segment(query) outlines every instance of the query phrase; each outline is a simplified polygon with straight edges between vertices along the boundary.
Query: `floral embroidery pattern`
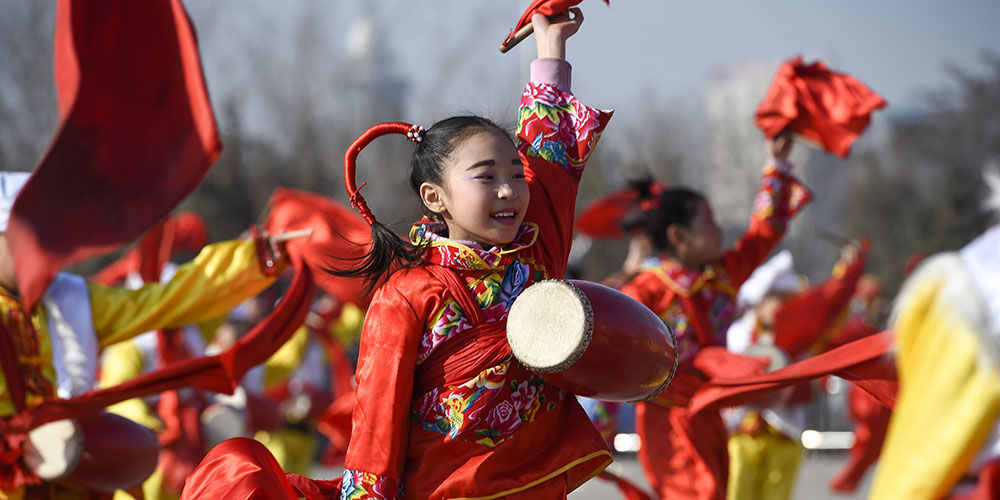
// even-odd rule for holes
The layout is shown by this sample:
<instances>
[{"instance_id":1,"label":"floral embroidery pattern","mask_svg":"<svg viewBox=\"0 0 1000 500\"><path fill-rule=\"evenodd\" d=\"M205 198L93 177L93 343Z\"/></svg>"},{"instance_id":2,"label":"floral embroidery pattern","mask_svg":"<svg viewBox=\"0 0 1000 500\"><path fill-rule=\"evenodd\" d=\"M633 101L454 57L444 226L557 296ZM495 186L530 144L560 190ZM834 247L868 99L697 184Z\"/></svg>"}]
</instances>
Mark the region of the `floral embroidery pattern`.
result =
<instances>
[{"instance_id":1,"label":"floral embroidery pattern","mask_svg":"<svg viewBox=\"0 0 1000 500\"><path fill-rule=\"evenodd\" d=\"M667 260L662 260L659 268L655 269L669 289L678 296L699 302L705 308L712 345L726 345L726 333L735 315L736 309L735 300L736 290L730 283L728 275L724 269L715 264L710 264L700 271L680 267ZM677 341L680 362L690 361L701 347L701 341L679 299L675 299L658 315L673 328Z\"/></svg>"},{"instance_id":2,"label":"floral embroidery pattern","mask_svg":"<svg viewBox=\"0 0 1000 500\"><path fill-rule=\"evenodd\" d=\"M466 319L457 303L453 300L448 300L445 305L431 320L429 329L425 333L422 338L421 344L418 348L417 363L423 362L434 350L438 346L447 339L456 334L466 330L471 327L471 323Z\"/></svg>"},{"instance_id":3,"label":"floral embroidery pattern","mask_svg":"<svg viewBox=\"0 0 1000 500\"><path fill-rule=\"evenodd\" d=\"M713 344L718 345L725 346L727 332L735 316L736 310L736 305L734 296L730 294L722 292L715 292L710 300L711 305L709 309L708 318L713 334Z\"/></svg>"},{"instance_id":4,"label":"floral embroidery pattern","mask_svg":"<svg viewBox=\"0 0 1000 500\"><path fill-rule=\"evenodd\" d=\"M522 95L518 129L517 134L522 141L519 149L524 156L540 158L564 167L578 182L582 174L583 167L589 159L590 155L611 115L611 112L604 112L582 105L575 97L551 84L530 83Z\"/></svg>"},{"instance_id":5,"label":"floral embroidery pattern","mask_svg":"<svg viewBox=\"0 0 1000 500\"><path fill-rule=\"evenodd\" d=\"M761 186L755 198L753 206L753 216L761 220L766 220L777 230L784 231L788 221L804 207L811 200L812 196L807 189L792 176L781 172L772 165L765 168Z\"/></svg>"},{"instance_id":6,"label":"floral embroidery pattern","mask_svg":"<svg viewBox=\"0 0 1000 500\"><path fill-rule=\"evenodd\" d=\"M415 404L412 419L420 424L426 430L444 434L453 439L472 441L492 448L507 439L523 424L532 421L539 413L555 408L564 397L564 392L548 384L516 362L506 361L484 371L468 382L455 388L436 389L426 394Z\"/></svg>"},{"instance_id":7,"label":"floral embroidery pattern","mask_svg":"<svg viewBox=\"0 0 1000 500\"><path fill-rule=\"evenodd\" d=\"M403 485L401 480L360 471L345 469L341 487L341 500L395 500L404 498Z\"/></svg>"},{"instance_id":8,"label":"floral embroidery pattern","mask_svg":"<svg viewBox=\"0 0 1000 500\"><path fill-rule=\"evenodd\" d=\"M663 319L665 323L673 329L677 343L678 354L680 362L690 361L699 348L697 336L691 328L687 315L683 311L679 303L675 299L667 309L661 312L659 316Z\"/></svg>"},{"instance_id":9,"label":"floral embroidery pattern","mask_svg":"<svg viewBox=\"0 0 1000 500\"><path fill-rule=\"evenodd\" d=\"M431 223L426 218L412 225L410 232L410 240L413 245L430 245L424 260L429 263L461 270L489 270L503 265L505 258L511 254L532 246L538 237L538 228L535 224L529 223L523 224L513 242L503 245L498 245L488 249L483 249L477 245L470 246L449 240L438 234L446 229L443 223Z\"/></svg>"}]
</instances>

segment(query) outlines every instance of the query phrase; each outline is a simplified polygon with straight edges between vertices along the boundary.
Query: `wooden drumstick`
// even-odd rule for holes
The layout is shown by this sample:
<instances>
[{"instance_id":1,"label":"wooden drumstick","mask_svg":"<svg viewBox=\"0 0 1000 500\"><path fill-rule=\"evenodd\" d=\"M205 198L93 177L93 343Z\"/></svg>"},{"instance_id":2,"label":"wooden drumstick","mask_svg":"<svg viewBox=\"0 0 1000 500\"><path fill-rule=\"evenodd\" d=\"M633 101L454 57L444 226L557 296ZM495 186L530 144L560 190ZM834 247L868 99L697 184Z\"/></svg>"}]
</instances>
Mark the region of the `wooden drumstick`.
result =
<instances>
[{"instance_id":1,"label":"wooden drumstick","mask_svg":"<svg viewBox=\"0 0 1000 500\"><path fill-rule=\"evenodd\" d=\"M507 40L506 40L500 45L499 49L501 53L506 53L533 33L533 25L529 22L515 33Z\"/></svg>"},{"instance_id":2,"label":"wooden drumstick","mask_svg":"<svg viewBox=\"0 0 1000 500\"><path fill-rule=\"evenodd\" d=\"M306 229L304 230L290 231L275 235L271 237L271 241L275 243L285 242L303 237L310 237L313 233L313 229Z\"/></svg>"}]
</instances>

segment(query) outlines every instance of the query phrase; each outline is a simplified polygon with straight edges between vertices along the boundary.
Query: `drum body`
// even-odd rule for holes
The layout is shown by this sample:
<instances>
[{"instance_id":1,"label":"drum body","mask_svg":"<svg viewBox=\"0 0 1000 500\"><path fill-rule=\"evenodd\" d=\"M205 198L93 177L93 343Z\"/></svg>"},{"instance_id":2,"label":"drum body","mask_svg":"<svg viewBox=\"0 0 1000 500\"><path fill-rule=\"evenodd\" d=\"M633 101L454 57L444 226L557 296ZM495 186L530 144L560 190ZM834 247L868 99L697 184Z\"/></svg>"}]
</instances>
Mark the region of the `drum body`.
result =
<instances>
[{"instance_id":1,"label":"drum body","mask_svg":"<svg viewBox=\"0 0 1000 500\"><path fill-rule=\"evenodd\" d=\"M544 280L533 285L520 294L511 308L507 322L507 338L515 357L525 366L559 387L575 394L607 401L638 401L650 399L658 394L668 385L677 368L676 340L671 329L656 315L641 303L614 289L592 282L573 280Z\"/></svg>"},{"instance_id":2,"label":"drum body","mask_svg":"<svg viewBox=\"0 0 1000 500\"><path fill-rule=\"evenodd\" d=\"M141 484L156 468L160 448L156 435L152 430L118 415L103 412L76 420L61 420L40 426L29 433L29 442L25 455L25 462L42 479L72 483L97 492L112 493L116 490L133 488Z\"/></svg>"}]
</instances>

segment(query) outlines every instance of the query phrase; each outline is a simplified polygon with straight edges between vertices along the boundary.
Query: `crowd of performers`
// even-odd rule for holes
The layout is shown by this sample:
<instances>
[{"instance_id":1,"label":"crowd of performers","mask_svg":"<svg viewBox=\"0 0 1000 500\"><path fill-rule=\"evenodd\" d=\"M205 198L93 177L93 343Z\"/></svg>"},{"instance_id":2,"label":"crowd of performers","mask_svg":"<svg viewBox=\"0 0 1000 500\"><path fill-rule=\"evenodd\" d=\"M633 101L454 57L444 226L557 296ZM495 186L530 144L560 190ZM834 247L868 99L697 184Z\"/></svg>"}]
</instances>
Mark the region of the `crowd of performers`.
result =
<instances>
[{"instance_id":1,"label":"crowd of performers","mask_svg":"<svg viewBox=\"0 0 1000 500\"><path fill-rule=\"evenodd\" d=\"M0 172L0 499L404 499L560 499L594 477L614 482L626 499L790 499L803 453L804 409L824 377L837 376L851 382L847 400L856 438L843 470L829 482L832 490L851 493L878 460L871 499L999 498L1000 392L1000 232L990 229L959 251L930 257L912 272L888 321L886 291L865 270L869 242L841 241L841 256L826 282L805 285L786 250L773 255L793 221L815 195L799 181L790 160L795 134L843 156L881 99L859 92L850 123L829 121L828 100L797 98L791 80L828 69L795 61L783 66L758 115L768 155L745 233L726 248L709 199L694 190L647 179L603 199L575 219L577 185L613 113L584 105L573 95L565 42L582 27L583 14L570 3L537 1L521 21L534 29L538 57L523 93L514 135L482 116L454 116L424 128L399 122L376 125L350 146L344 163L347 193L357 213L317 194L281 188L272 198L266 222L237 239L209 244L204 222L189 212L158 220L123 256L89 279L66 273L53 274L38 294L19 240L28 228L30 173ZM664 326L662 359L669 376L654 380L634 408L639 460L650 490L609 471L619 401L561 386L514 355L505 335L515 300L538 282L566 277L575 234L626 239L630 250L621 271L603 281ZM404 238L378 222L356 184L357 157L371 141L396 134L414 142L409 179L424 213ZM310 479L316 463L344 469L338 479ZM620 359L603 377L614 378L634 360ZM60 12L61 17L83 13L79 3ZM163 3L181 14L179 1Z\"/></svg>"}]
</instances>

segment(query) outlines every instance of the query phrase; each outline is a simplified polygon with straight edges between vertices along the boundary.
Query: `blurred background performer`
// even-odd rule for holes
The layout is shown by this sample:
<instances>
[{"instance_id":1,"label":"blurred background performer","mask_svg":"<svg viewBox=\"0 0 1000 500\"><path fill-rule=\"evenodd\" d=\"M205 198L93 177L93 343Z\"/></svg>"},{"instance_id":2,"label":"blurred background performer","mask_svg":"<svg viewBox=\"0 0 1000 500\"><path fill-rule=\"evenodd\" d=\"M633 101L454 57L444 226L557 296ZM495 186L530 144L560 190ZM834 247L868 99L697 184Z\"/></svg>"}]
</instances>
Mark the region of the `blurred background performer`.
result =
<instances>
[{"instance_id":1,"label":"blurred background performer","mask_svg":"<svg viewBox=\"0 0 1000 500\"><path fill-rule=\"evenodd\" d=\"M945 252L926 258L908 279L896 299L893 315L900 386L899 398L890 420L889 429L869 499L904 498L917 500L942 498L983 500L1000 496L1000 355L1000 229L994 226L956 252ZM986 175L992 193L988 204L995 214L1000 214L1000 173L995 170Z\"/></svg>"},{"instance_id":2,"label":"blurred background performer","mask_svg":"<svg viewBox=\"0 0 1000 500\"><path fill-rule=\"evenodd\" d=\"M676 330L681 365L671 385L657 398L636 405L636 427L642 443L639 458L648 480L660 498L710 500L725 499L729 465L727 447L728 433L717 411L691 417L684 406L691 394L683 391L695 389L706 376L705 370L731 370L732 366L721 362L699 364L700 350L714 347L719 355L725 352L726 333L735 316L737 289L765 259L784 234L789 221L810 200L810 195L792 174L787 159L793 144L787 135L768 142L771 157L764 169L762 182L754 206L749 229L731 250L722 252L721 230L715 221L710 203L701 195L688 189L672 187L662 192L647 212L644 230L660 255L660 265L644 270L621 290L651 309Z\"/></svg>"},{"instance_id":3,"label":"blurred background performer","mask_svg":"<svg viewBox=\"0 0 1000 500\"><path fill-rule=\"evenodd\" d=\"M753 308L728 330L729 349L749 355L760 355L768 353L781 359L782 363L772 369L822 351L842 324L851 298L864 269L865 260L856 243L845 246L829 280L804 290L804 280L795 271L790 251L783 251L758 268L740 290L740 298L744 306ZM801 435L806 427L806 405L812 397L813 389L808 381L776 395L771 395L735 414L741 417L729 441L730 473L727 497L731 500L788 499L792 494L802 454ZM740 333L741 328L750 332Z\"/></svg>"},{"instance_id":4,"label":"blurred background performer","mask_svg":"<svg viewBox=\"0 0 1000 500\"><path fill-rule=\"evenodd\" d=\"M62 398L82 395L94 387L99 350L157 328L177 328L220 316L246 297L260 292L274 281L274 277L264 273L258 259L257 241L226 241L205 247L193 261L180 267L169 282L149 284L137 290L103 286L87 282L81 277L68 274L57 275L36 307L27 312L19 301L14 265L8 247L8 234L0 234L0 307L4 310L0 343L4 382L0 398L0 416L9 417L56 395ZM41 483L25 466L22 460L23 449L7 449L3 462L5 472L0 475L0 493L16 497L28 493L46 498L62 491L76 491L69 498L86 493L71 485ZM0 202L0 229L4 230L11 205L28 174L1 172L0 179L4 197ZM0 446L9 447L8 436L1 436ZM282 261L274 261L275 266L284 267Z\"/></svg>"}]
</instances>

